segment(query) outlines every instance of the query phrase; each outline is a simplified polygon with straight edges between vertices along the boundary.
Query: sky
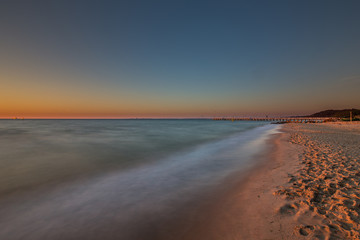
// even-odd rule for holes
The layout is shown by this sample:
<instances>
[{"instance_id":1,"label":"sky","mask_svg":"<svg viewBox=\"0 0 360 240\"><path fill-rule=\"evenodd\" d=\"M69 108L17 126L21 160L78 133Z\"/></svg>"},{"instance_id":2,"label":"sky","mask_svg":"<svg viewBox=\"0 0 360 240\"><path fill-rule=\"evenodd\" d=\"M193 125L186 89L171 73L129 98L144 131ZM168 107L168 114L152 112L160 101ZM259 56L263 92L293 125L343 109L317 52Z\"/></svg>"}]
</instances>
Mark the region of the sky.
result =
<instances>
[{"instance_id":1,"label":"sky","mask_svg":"<svg viewBox=\"0 0 360 240\"><path fill-rule=\"evenodd\" d=\"M327 109L360 108L360 1L354 0L248 1L172 1L128 0L112 1L72 0L54 1L50 0L36 1L0 0L0 118L16 117L56 118L181 117L246 116L305 114Z\"/></svg>"}]
</instances>

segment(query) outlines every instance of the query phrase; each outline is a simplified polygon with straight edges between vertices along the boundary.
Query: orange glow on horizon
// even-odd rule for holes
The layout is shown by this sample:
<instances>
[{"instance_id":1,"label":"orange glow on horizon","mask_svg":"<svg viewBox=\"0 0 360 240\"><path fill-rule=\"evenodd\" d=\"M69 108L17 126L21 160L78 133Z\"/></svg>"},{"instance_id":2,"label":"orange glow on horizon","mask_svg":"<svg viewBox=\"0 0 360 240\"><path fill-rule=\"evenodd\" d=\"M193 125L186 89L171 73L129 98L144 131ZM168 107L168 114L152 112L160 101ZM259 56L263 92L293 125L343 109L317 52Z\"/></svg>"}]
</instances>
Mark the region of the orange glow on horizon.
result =
<instances>
[{"instance_id":1,"label":"orange glow on horizon","mask_svg":"<svg viewBox=\"0 0 360 240\"><path fill-rule=\"evenodd\" d=\"M141 118L205 118L229 116L285 116L303 114L309 114L327 109L358 108L349 104L355 102L356 94L350 94L341 102L334 98L326 99L320 96L315 106L313 99L301 94L290 96L261 91L256 94L234 95L228 94L224 96L223 93L199 94L193 95L185 92L172 95L165 91L148 91L144 89L135 89L110 85L104 85L95 79L86 80L65 74L58 76L54 74L28 74L18 71L5 74L0 77L2 84L0 99L0 119L10 119L14 117L29 119L118 119Z\"/></svg>"}]
</instances>

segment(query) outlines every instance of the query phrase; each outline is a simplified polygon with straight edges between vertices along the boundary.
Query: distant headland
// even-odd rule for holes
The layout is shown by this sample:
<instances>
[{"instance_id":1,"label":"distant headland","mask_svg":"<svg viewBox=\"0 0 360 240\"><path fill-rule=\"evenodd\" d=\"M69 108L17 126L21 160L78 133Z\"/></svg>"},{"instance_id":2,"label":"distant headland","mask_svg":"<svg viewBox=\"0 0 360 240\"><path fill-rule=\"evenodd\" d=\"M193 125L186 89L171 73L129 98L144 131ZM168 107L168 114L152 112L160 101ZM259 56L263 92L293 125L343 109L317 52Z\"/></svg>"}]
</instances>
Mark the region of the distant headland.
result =
<instances>
[{"instance_id":1,"label":"distant headland","mask_svg":"<svg viewBox=\"0 0 360 240\"><path fill-rule=\"evenodd\" d=\"M311 115L305 116L303 117L315 117L320 118L324 117L335 118L349 118L351 113L353 118L360 118L360 110L358 109L354 109L355 108L351 109L333 110L326 110L315 113Z\"/></svg>"}]
</instances>

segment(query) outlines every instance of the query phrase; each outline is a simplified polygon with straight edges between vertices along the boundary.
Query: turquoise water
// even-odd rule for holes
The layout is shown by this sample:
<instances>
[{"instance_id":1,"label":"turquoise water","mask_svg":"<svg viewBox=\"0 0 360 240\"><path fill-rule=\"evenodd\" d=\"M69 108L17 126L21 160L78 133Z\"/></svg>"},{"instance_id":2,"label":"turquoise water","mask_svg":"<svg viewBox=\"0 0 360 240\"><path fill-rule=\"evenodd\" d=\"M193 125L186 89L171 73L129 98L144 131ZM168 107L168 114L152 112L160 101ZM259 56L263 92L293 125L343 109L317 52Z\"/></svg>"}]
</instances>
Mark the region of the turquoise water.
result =
<instances>
[{"instance_id":1,"label":"turquoise water","mask_svg":"<svg viewBox=\"0 0 360 240\"><path fill-rule=\"evenodd\" d=\"M276 126L261 122L240 122L201 120L19 120L15 121L1 120L0 125L0 223L3 227L0 231L0 239L98 239L141 239L162 239L159 234L167 229L164 222L178 215L178 211L188 205L195 204L203 195L222 184L225 179L235 172L249 169L254 163L251 157L264 149L265 141L275 130Z\"/></svg>"}]
</instances>

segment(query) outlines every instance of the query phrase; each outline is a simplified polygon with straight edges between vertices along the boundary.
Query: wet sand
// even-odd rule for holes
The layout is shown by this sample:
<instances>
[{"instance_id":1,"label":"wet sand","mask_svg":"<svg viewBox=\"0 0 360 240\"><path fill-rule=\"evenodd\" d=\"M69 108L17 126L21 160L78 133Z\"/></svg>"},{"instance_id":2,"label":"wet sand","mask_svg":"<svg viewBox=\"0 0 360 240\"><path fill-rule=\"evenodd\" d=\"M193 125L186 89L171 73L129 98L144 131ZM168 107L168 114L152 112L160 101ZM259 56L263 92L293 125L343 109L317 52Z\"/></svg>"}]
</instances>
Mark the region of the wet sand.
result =
<instances>
[{"instance_id":1,"label":"wet sand","mask_svg":"<svg viewBox=\"0 0 360 240\"><path fill-rule=\"evenodd\" d=\"M12 240L27 239L31 240L54 239L68 240L77 239L117 239L131 240L190 239L222 239L222 233L228 231L226 222L216 216L229 206L221 204L228 200L229 193L233 193L237 182L246 176L245 171L251 169L255 163L251 158L257 153L263 151L270 136L279 126L266 125L245 131L233 136L197 146L192 149L174 154L163 160L121 171L115 171L98 176L60 184L47 186L16 192L0 197L0 239ZM234 217L230 214L230 219Z\"/></svg>"},{"instance_id":2,"label":"wet sand","mask_svg":"<svg viewBox=\"0 0 360 240\"><path fill-rule=\"evenodd\" d=\"M176 205L176 198L186 202L179 207L164 212L152 207L146 214L132 223L117 207L122 197L114 194L109 197L112 187L104 189L102 182L98 184L103 191L96 190L100 195L89 202L85 191L94 192L92 188L85 187L79 194L67 194L59 193L60 195L78 197L83 195L87 198L86 206L80 201L80 205L58 206L72 213L67 215L82 220L87 224L80 224L84 229L75 226L65 234L63 225L68 226L72 219L58 217L60 236L51 239L79 239L79 236L89 239L119 239L119 235L127 237L121 239L175 240L179 239L194 240L274 239L359 239L360 205L360 124L285 124L268 142L267 151L260 151L254 160L259 164L245 172L234 173L214 190L204 193L194 201L185 201L185 195L179 194L170 203ZM26 239L47 239L46 235L41 235L41 231L36 231ZM53 204L45 203L45 210L52 214L54 208ZM154 199L155 206L168 208L160 199ZM39 209L33 209L43 219L48 219ZM120 180L116 177L110 181L117 186ZM121 216L128 224L121 226ZM89 212L95 204L102 207L93 210ZM53 230L49 229L48 234L55 236ZM2 221L3 227L10 224ZM72 210L82 208L81 212ZM102 218L97 218L98 214L102 214ZM103 216L104 211L110 215ZM23 239L16 237L7 239ZM58 199L57 195L53 198Z\"/></svg>"},{"instance_id":3,"label":"wet sand","mask_svg":"<svg viewBox=\"0 0 360 240\"><path fill-rule=\"evenodd\" d=\"M283 125L281 132L269 141L269 148L267 152L257 156L258 160L262 159L262 164L248 173L244 181L244 175L241 181L229 180L228 189L223 191L221 197L206 207L202 217L205 221L202 227L195 227L193 233L189 232L189 236L182 239L262 239L360 239L360 187L360 124L343 124L331 123L329 124L289 124Z\"/></svg>"},{"instance_id":4,"label":"wet sand","mask_svg":"<svg viewBox=\"0 0 360 240\"><path fill-rule=\"evenodd\" d=\"M223 238L217 239L360 239L360 144L360 124L342 124L333 123L329 124L287 124L282 127L282 133L273 139L270 160L265 162L255 172L248 176L247 181L238 186L238 193L229 197L223 208L223 212L218 217L225 219L225 215L232 215L232 219ZM227 210L225 206L231 206Z\"/></svg>"}]
</instances>

